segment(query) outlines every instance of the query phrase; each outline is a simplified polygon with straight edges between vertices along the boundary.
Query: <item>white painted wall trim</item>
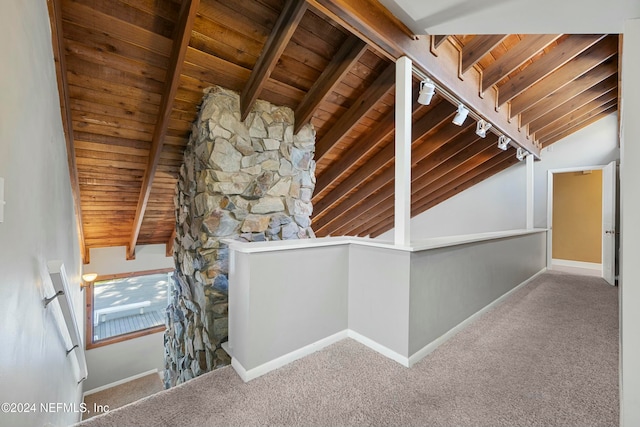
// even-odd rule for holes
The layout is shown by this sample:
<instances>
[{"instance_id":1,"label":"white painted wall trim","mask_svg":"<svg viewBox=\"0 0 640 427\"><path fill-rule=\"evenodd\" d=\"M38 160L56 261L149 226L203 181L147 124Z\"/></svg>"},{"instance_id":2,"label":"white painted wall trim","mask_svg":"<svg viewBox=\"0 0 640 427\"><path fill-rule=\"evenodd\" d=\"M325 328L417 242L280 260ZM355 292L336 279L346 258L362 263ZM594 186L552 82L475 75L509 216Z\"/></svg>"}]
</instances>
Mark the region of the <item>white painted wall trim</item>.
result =
<instances>
[{"instance_id":1,"label":"white painted wall trim","mask_svg":"<svg viewBox=\"0 0 640 427\"><path fill-rule=\"evenodd\" d=\"M555 265L571 267L589 269L597 270L596 269L602 270L602 263L594 263L571 260L559 259L552 259L552 264Z\"/></svg>"},{"instance_id":2,"label":"white painted wall trim","mask_svg":"<svg viewBox=\"0 0 640 427\"><path fill-rule=\"evenodd\" d=\"M526 214L525 225L526 229L534 229L534 185L535 181L534 170L534 157L529 154L526 158Z\"/></svg>"},{"instance_id":3,"label":"white painted wall trim","mask_svg":"<svg viewBox=\"0 0 640 427\"><path fill-rule=\"evenodd\" d=\"M395 107L395 170L394 243L399 246L408 246L410 242L411 196L411 165L412 121L412 61L406 57L401 57L396 62Z\"/></svg>"},{"instance_id":4,"label":"white painted wall trim","mask_svg":"<svg viewBox=\"0 0 640 427\"><path fill-rule=\"evenodd\" d=\"M409 358L409 362L408 366L411 367L416 363L421 360L458 333L480 317L498 305L515 292L528 284L541 274L547 271L547 268L544 268L532 276L498 298L477 312L467 318L441 336L413 354Z\"/></svg>"},{"instance_id":5,"label":"white painted wall trim","mask_svg":"<svg viewBox=\"0 0 640 427\"><path fill-rule=\"evenodd\" d=\"M353 339L375 351L388 358L397 362L406 367L410 367L410 362L409 358L405 357L394 351L374 341L369 338L354 331L349 329L347 331L348 337Z\"/></svg>"},{"instance_id":6,"label":"white painted wall trim","mask_svg":"<svg viewBox=\"0 0 640 427\"><path fill-rule=\"evenodd\" d=\"M591 276L602 277L603 270L601 269L603 268L601 263L595 263L576 261L572 260L556 259L552 259L551 270L577 274L587 275Z\"/></svg>"},{"instance_id":7,"label":"white painted wall trim","mask_svg":"<svg viewBox=\"0 0 640 427\"><path fill-rule=\"evenodd\" d=\"M519 229L463 235L428 238L411 242L411 246L399 246L386 242L368 238L346 236L342 237L327 237L307 239L255 242L243 242L230 239L222 239L223 243L227 244L231 250L241 253L250 253L271 252L343 245L357 245L409 252L416 252L485 241L545 232L548 229L537 228L533 229Z\"/></svg>"},{"instance_id":8,"label":"white painted wall trim","mask_svg":"<svg viewBox=\"0 0 640 427\"><path fill-rule=\"evenodd\" d=\"M152 374L158 374L158 369L153 369L148 371L128 377L105 385L83 392L83 397L117 386L126 383L146 376Z\"/></svg>"},{"instance_id":9,"label":"white painted wall trim","mask_svg":"<svg viewBox=\"0 0 640 427\"><path fill-rule=\"evenodd\" d=\"M552 257L553 227L553 175L557 173L578 172L590 170L602 170L608 165L598 165L596 166L584 166L567 168L553 169L547 171L548 176L547 183L548 183L547 190L547 227L548 232L547 237L547 268L552 270L553 261Z\"/></svg>"},{"instance_id":10,"label":"white painted wall trim","mask_svg":"<svg viewBox=\"0 0 640 427\"><path fill-rule=\"evenodd\" d=\"M309 355L337 342L347 337L347 331L346 329L294 351L279 357L247 371L236 358L232 358L232 366L244 382L248 382L265 374L288 364L294 361Z\"/></svg>"}]
</instances>

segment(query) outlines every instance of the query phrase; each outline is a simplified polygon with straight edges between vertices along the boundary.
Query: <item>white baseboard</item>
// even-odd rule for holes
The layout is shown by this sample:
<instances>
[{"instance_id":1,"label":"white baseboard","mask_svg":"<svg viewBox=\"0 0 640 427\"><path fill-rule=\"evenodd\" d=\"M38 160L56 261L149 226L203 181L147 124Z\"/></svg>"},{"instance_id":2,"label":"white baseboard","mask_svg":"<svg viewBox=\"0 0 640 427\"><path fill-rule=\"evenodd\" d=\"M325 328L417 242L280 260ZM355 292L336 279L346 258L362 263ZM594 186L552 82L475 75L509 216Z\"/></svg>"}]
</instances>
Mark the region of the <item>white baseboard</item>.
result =
<instances>
[{"instance_id":1,"label":"white baseboard","mask_svg":"<svg viewBox=\"0 0 640 427\"><path fill-rule=\"evenodd\" d=\"M394 351L354 331L349 329L347 331L348 337L353 339L368 347L384 356L397 362L406 367L410 367L410 362L409 358L405 357Z\"/></svg>"},{"instance_id":2,"label":"white baseboard","mask_svg":"<svg viewBox=\"0 0 640 427\"><path fill-rule=\"evenodd\" d=\"M284 355L254 368L247 370L236 358L232 358L232 366L245 383L294 361L318 351L347 337L347 330L343 330L299 349Z\"/></svg>"},{"instance_id":3,"label":"white baseboard","mask_svg":"<svg viewBox=\"0 0 640 427\"><path fill-rule=\"evenodd\" d=\"M128 377L108 384L92 389L83 393L83 397L117 386L143 377L152 374L158 374L158 369L154 369L145 372Z\"/></svg>"},{"instance_id":4,"label":"white baseboard","mask_svg":"<svg viewBox=\"0 0 640 427\"><path fill-rule=\"evenodd\" d=\"M556 259L552 259L552 263L551 270L561 271L570 273L586 275L593 276L602 277L602 264L598 263L593 263L570 260Z\"/></svg>"},{"instance_id":5,"label":"white baseboard","mask_svg":"<svg viewBox=\"0 0 640 427\"><path fill-rule=\"evenodd\" d=\"M409 357L407 366L411 367L416 363L428 355L441 345L488 311L499 304L507 298L513 293L530 283L534 279L541 274L547 271L546 267L535 274L498 298L451 329L444 334L422 348Z\"/></svg>"},{"instance_id":6,"label":"white baseboard","mask_svg":"<svg viewBox=\"0 0 640 427\"><path fill-rule=\"evenodd\" d=\"M254 368L247 370L237 359L232 357L231 365L245 383L294 361L318 351L347 337L351 338L392 360L397 362L406 367L411 367L417 362L432 352L438 347L485 313L500 303L512 294L529 283L539 275L547 271L546 267L535 274L498 298L451 329L447 332L418 351L408 358L352 330L347 329L313 343Z\"/></svg>"}]
</instances>

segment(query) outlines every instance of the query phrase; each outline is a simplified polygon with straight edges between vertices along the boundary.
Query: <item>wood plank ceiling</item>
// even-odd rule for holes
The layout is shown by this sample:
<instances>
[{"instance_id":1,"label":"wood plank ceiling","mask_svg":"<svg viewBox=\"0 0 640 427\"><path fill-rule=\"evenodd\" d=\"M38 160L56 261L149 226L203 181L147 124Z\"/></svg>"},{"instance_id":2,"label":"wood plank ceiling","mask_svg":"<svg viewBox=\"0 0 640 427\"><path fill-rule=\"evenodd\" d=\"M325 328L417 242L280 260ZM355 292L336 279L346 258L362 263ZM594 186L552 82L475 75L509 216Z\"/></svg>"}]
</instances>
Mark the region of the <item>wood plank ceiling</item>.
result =
<instances>
[{"instance_id":1,"label":"wood plank ceiling","mask_svg":"<svg viewBox=\"0 0 640 427\"><path fill-rule=\"evenodd\" d=\"M175 222L173 195L182 155L205 88L216 84L240 92L244 117L258 98L294 109L297 128L310 120L317 133L313 227L318 235L379 235L393 226L394 49L386 45L398 32L410 42L430 44L430 55L444 61L446 52L455 52L460 80L477 86L477 94L496 93L495 109L517 125L522 135L509 135L538 150L618 110L618 35L453 35L415 38L375 0L308 0L233 0L49 0L63 120L70 150L70 169L76 192L86 263L89 248L127 245L129 258L134 256L135 244L173 243ZM505 152L497 148L495 133L481 139L475 132L475 121L468 118L462 127L451 124L457 105L437 92L429 106L413 103L412 215L416 215L518 162L514 146ZM367 10L367 15L356 16L352 9ZM416 99L419 80L416 75L414 91Z\"/></svg>"}]
</instances>

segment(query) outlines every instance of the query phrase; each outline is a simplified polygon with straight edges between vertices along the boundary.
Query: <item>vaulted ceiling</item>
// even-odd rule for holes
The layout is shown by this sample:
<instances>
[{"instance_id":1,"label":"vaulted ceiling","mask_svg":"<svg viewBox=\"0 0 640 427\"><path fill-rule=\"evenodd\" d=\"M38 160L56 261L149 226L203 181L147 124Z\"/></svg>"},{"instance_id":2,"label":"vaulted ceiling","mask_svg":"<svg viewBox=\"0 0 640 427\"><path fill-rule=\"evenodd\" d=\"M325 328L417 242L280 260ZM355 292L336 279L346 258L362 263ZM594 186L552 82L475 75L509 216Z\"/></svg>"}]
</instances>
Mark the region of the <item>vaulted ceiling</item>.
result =
<instances>
[{"instance_id":1,"label":"vaulted ceiling","mask_svg":"<svg viewBox=\"0 0 640 427\"><path fill-rule=\"evenodd\" d=\"M294 109L297 127L311 121L317 133L313 227L317 235L379 235L393 226L394 155L394 109L395 59L405 54L415 62L414 100L423 74L432 78L440 86L430 105L413 104L412 157L412 215L418 214L518 162L514 149L520 145L538 157L540 149L618 110L618 35L536 34L415 36L375 0L233 0L49 0L62 112L85 261L90 247L128 246L128 257L134 256L135 244L172 243L175 225L174 188L183 152L205 88L216 84L240 92L245 113L258 98ZM461 127L451 123L459 101L470 107L475 114L492 122L498 131L480 139L471 116ZM512 147L504 152L496 147L498 133L512 137Z\"/></svg>"}]
</instances>

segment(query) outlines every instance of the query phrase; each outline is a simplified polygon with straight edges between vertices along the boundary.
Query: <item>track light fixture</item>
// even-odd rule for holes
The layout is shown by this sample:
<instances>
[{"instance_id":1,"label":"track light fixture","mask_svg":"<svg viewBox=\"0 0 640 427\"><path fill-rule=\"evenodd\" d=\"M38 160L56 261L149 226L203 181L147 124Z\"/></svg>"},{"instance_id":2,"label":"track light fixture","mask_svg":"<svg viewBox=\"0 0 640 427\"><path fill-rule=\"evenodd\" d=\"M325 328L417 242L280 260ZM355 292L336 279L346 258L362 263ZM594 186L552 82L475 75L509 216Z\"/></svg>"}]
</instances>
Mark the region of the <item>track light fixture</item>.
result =
<instances>
[{"instance_id":1,"label":"track light fixture","mask_svg":"<svg viewBox=\"0 0 640 427\"><path fill-rule=\"evenodd\" d=\"M498 145L497 143L498 148L502 150L506 150L509 148L509 144L511 140L511 139L505 136L506 135L501 135L498 140Z\"/></svg>"},{"instance_id":2,"label":"track light fixture","mask_svg":"<svg viewBox=\"0 0 640 427\"><path fill-rule=\"evenodd\" d=\"M452 122L454 124L459 126L463 126L462 125L466 119L469 113L469 111L463 104L459 104L457 110L457 112Z\"/></svg>"},{"instance_id":3,"label":"track light fixture","mask_svg":"<svg viewBox=\"0 0 640 427\"><path fill-rule=\"evenodd\" d=\"M520 161L524 160L527 155L529 154L527 151L520 147L517 148L516 158Z\"/></svg>"},{"instance_id":4,"label":"track light fixture","mask_svg":"<svg viewBox=\"0 0 640 427\"><path fill-rule=\"evenodd\" d=\"M477 121L476 134L482 138L486 138L486 133L492 126L492 124L485 121L485 120L481 119Z\"/></svg>"},{"instance_id":5,"label":"track light fixture","mask_svg":"<svg viewBox=\"0 0 640 427\"><path fill-rule=\"evenodd\" d=\"M429 105L435 92L435 85L431 79L427 78L420 83L420 89L418 99L418 103L425 105Z\"/></svg>"}]
</instances>

